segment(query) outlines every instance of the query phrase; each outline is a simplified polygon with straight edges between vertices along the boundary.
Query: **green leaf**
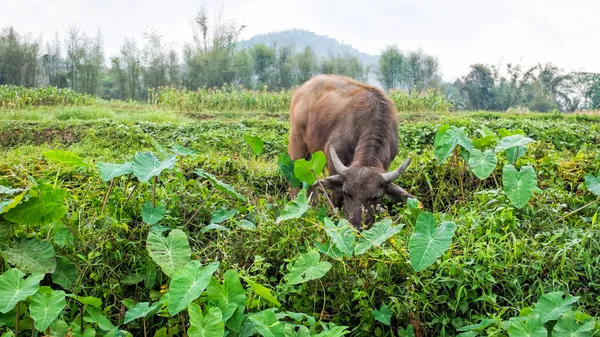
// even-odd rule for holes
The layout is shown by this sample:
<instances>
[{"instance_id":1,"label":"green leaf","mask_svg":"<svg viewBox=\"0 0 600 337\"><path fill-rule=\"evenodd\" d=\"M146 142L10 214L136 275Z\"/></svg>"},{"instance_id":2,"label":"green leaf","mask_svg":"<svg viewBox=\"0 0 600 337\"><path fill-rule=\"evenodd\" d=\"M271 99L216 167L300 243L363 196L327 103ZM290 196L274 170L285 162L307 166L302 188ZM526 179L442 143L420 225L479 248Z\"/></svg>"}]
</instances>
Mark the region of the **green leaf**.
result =
<instances>
[{"instance_id":1,"label":"green leaf","mask_svg":"<svg viewBox=\"0 0 600 337\"><path fill-rule=\"evenodd\" d=\"M311 160L307 161L303 158L298 160L294 162L294 173L297 179L310 185L314 184L316 181L316 176L318 176L322 173L324 168L326 164L326 159L325 155L321 150L312 154Z\"/></svg>"},{"instance_id":2,"label":"green leaf","mask_svg":"<svg viewBox=\"0 0 600 337\"><path fill-rule=\"evenodd\" d=\"M61 248L63 248L68 245L72 246L74 242L74 238L73 236L68 229L64 228L59 228L54 234L53 238L52 239L56 245L57 245Z\"/></svg>"},{"instance_id":3,"label":"green leaf","mask_svg":"<svg viewBox=\"0 0 600 337\"><path fill-rule=\"evenodd\" d=\"M25 196L28 192L27 190L22 192L16 196L14 198L0 201L0 214L5 213L6 213L12 209L13 209L19 205Z\"/></svg>"},{"instance_id":4,"label":"green leaf","mask_svg":"<svg viewBox=\"0 0 600 337\"><path fill-rule=\"evenodd\" d=\"M188 306L188 311L190 323L190 327L188 330L188 337L223 337L225 332L225 328L223 323L221 310L217 307L208 307L203 316L202 309L195 303L193 303Z\"/></svg>"},{"instance_id":5,"label":"green leaf","mask_svg":"<svg viewBox=\"0 0 600 337\"><path fill-rule=\"evenodd\" d=\"M189 304L201 295L209 283L212 275L218 269L219 263L214 262L202 268L200 261L194 260L188 263L177 271L172 277L169 288L169 296L168 311L173 316L189 306Z\"/></svg>"},{"instance_id":6,"label":"green leaf","mask_svg":"<svg viewBox=\"0 0 600 337\"><path fill-rule=\"evenodd\" d=\"M142 209L142 217L144 222L150 225L156 224L164 218L166 214L166 210L164 206L160 205L157 207L155 209L150 201L146 201Z\"/></svg>"},{"instance_id":7,"label":"green leaf","mask_svg":"<svg viewBox=\"0 0 600 337\"><path fill-rule=\"evenodd\" d=\"M314 244L317 249L320 253L325 255L331 257L332 259L341 260L343 259L345 255L338 248L333 245L332 245L331 241L327 241L326 243L315 242Z\"/></svg>"},{"instance_id":8,"label":"green leaf","mask_svg":"<svg viewBox=\"0 0 600 337\"><path fill-rule=\"evenodd\" d=\"M439 128L436 134L434 142L435 149L434 151L439 164L443 163L452 153L455 147L459 145L469 152L475 148L472 142L465 133L464 128L459 128L455 126L446 125Z\"/></svg>"},{"instance_id":9,"label":"green leaf","mask_svg":"<svg viewBox=\"0 0 600 337\"><path fill-rule=\"evenodd\" d=\"M268 288L249 279L245 278L243 278L245 282L249 283L248 284L254 292L255 293L277 307L281 307L281 304L275 297Z\"/></svg>"},{"instance_id":10,"label":"green leaf","mask_svg":"<svg viewBox=\"0 0 600 337\"><path fill-rule=\"evenodd\" d=\"M294 171L294 163L287 152L283 152L278 157L278 166L280 171L283 175L293 187L298 187L302 184L296 177Z\"/></svg>"},{"instance_id":11,"label":"green leaf","mask_svg":"<svg viewBox=\"0 0 600 337\"><path fill-rule=\"evenodd\" d=\"M552 331L552 337L592 337L595 323L593 319L584 320L580 325L576 319L574 311L568 311L561 316L558 320Z\"/></svg>"},{"instance_id":12,"label":"green leaf","mask_svg":"<svg viewBox=\"0 0 600 337\"><path fill-rule=\"evenodd\" d=\"M95 297L89 296L82 297L78 296L77 295L76 300L82 304L98 308L102 306L102 302L101 299Z\"/></svg>"},{"instance_id":13,"label":"green leaf","mask_svg":"<svg viewBox=\"0 0 600 337\"><path fill-rule=\"evenodd\" d=\"M530 143L535 142L534 140L525 136L521 134L517 134L502 138L496 147L495 152L497 153L501 152L505 150L508 159L510 163L514 163L527 152L527 145Z\"/></svg>"},{"instance_id":14,"label":"green leaf","mask_svg":"<svg viewBox=\"0 0 600 337\"><path fill-rule=\"evenodd\" d=\"M44 157L50 161L59 163L72 166L85 166L87 165L79 156L74 153L69 151L59 150L49 150L51 151L46 151L42 153Z\"/></svg>"},{"instance_id":15,"label":"green leaf","mask_svg":"<svg viewBox=\"0 0 600 337\"><path fill-rule=\"evenodd\" d=\"M392 221L389 217L376 223L368 230L361 233L361 237L358 241L354 249L354 252L356 256L364 254L369 249L374 246L380 246L389 239L401 231L404 226L403 224L395 226L392 226Z\"/></svg>"},{"instance_id":16,"label":"green leaf","mask_svg":"<svg viewBox=\"0 0 600 337\"><path fill-rule=\"evenodd\" d=\"M456 336L457 337L475 337L479 336L479 333L474 331L470 331L462 333L461 333Z\"/></svg>"},{"instance_id":17,"label":"green leaf","mask_svg":"<svg viewBox=\"0 0 600 337\"><path fill-rule=\"evenodd\" d=\"M284 208L280 215L276 220L276 225L283 221L287 220L300 218L308 209L310 200L312 196L307 198L307 189L301 189L295 199L288 202Z\"/></svg>"},{"instance_id":18,"label":"green leaf","mask_svg":"<svg viewBox=\"0 0 600 337\"><path fill-rule=\"evenodd\" d=\"M245 142L252 148L253 153L257 156L262 152L264 146L264 142L263 141L260 137L254 136L245 135L244 138Z\"/></svg>"},{"instance_id":19,"label":"green leaf","mask_svg":"<svg viewBox=\"0 0 600 337\"><path fill-rule=\"evenodd\" d=\"M238 223L238 227L244 229L248 230L252 230L256 229L256 225L253 223L247 220L242 220Z\"/></svg>"},{"instance_id":20,"label":"green leaf","mask_svg":"<svg viewBox=\"0 0 600 337\"><path fill-rule=\"evenodd\" d=\"M150 231L147 240L147 249L151 258L160 266L162 270L167 276L171 277L191 260L191 250L187 236L181 229L173 229L166 238L160 233Z\"/></svg>"},{"instance_id":21,"label":"green leaf","mask_svg":"<svg viewBox=\"0 0 600 337\"><path fill-rule=\"evenodd\" d=\"M537 314L533 314L525 317L514 317L509 320L510 324L508 330L509 337L547 337L548 333L542 322Z\"/></svg>"},{"instance_id":22,"label":"green leaf","mask_svg":"<svg viewBox=\"0 0 600 337\"><path fill-rule=\"evenodd\" d=\"M585 180L586 188L591 192L597 196L600 196L600 176L596 177L591 174L587 173L589 174L585 174Z\"/></svg>"},{"instance_id":23,"label":"green leaf","mask_svg":"<svg viewBox=\"0 0 600 337\"><path fill-rule=\"evenodd\" d=\"M159 176L163 170L172 169L174 168L176 161L176 155L168 156L165 160L161 162L155 155L149 152L139 152L135 154L132 165L133 172L140 182L148 182L152 177Z\"/></svg>"},{"instance_id":24,"label":"green leaf","mask_svg":"<svg viewBox=\"0 0 600 337\"><path fill-rule=\"evenodd\" d=\"M210 224L219 224L224 222L230 219L238 213L238 210L236 209L229 210L225 208L221 208L215 212L212 216L210 220Z\"/></svg>"},{"instance_id":25,"label":"green leaf","mask_svg":"<svg viewBox=\"0 0 600 337\"><path fill-rule=\"evenodd\" d=\"M102 162L98 162L97 167L99 170L99 175L102 181L107 182L115 178L133 173L132 163L128 162L121 164L106 163Z\"/></svg>"},{"instance_id":26,"label":"green leaf","mask_svg":"<svg viewBox=\"0 0 600 337\"><path fill-rule=\"evenodd\" d=\"M373 310L372 312L375 319L380 322L386 325L390 325L391 318L392 314L391 310L389 309L387 305L383 304L380 309L381 310Z\"/></svg>"},{"instance_id":27,"label":"green leaf","mask_svg":"<svg viewBox=\"0 0 600 337\"><path fill-rule=\"evenodd\" d=\"M512 148L523 147L527 147L528 144L535 142L536 141L521 134L517 134L502 138L496 147L495 150L496 153Z\"/></svg>"},{"instance_id":28,"label":"green leaf","mask_svg":"<svg viewBox=\"0 0 600 337\"><path fill-rule=\"evenodd\" d=\"M473 140L473 144L475 149L482 149L491 145L496 141L497 141L497 137L492 135L493 136L486 136L479 138Z\"/></svg>"},{"instance_id":29,"label":"green leaf","mask_svg":"<svg viewBox=\"0 0 600 337\"><path fill-rule=\"evenodd\" d=\"M47 241L40 241L35 238L25 239L4 249L2 254L8 263L15 266L19 269L28 274L35 273L54 273L56 266L55 252L51 243Z\"/></svg>"},{"instance_id":30,"label":"green leaf","mask_svg":"<svg viewBox=\"0 0 600 337\"><path fill-rule=\"evenodd\" d=\"M66 209L64 202L66 190L62 189L55 189L50 191L42 190L38 196L32 196L26 201L19 204L4 215L5 219L15 223L27 226L44 226L60 219L66 214Z\"/></svg>"},{"instance_id":31,"label":"green leaf","mask_svg":"<svg viewBox=\"0 0 600 337\"><path fill-rule=\"evenodd\" d=\"M0 185L0 194L12 195L12 194L24 191L24 189L16 188L16 189Z\"/></svg>"},{"instance_id":32,"label":"green leaf","mask_svg":"<svg viewBox=\"0 0 600 337\"><path fill-rule=\"evenodd\" d=\"M38 290L40 281L44 278L44 274L39 273L35 273L31 275L25 280L25 273L18 269L12 268L0 275L0 313L4 314L12 310L18 302L23 301L29 296L35 294Z\"/></svg>"},{"instance_id":33,"label":"green leaf","mask_svg":"<svg viewBox=\"0 0 600 337\"><path fill-rule=\"evenodd\" d=\"M233 304L235 307L234 311L231 317L227 320L226 325L227 328L236 332L239 332L244 319L245 300L246 300L244 288L242 286L237 274L234 270L228 270L224 275L224 281L222 285L213 278L207 288L208 298L209 304L214 305L219 307L223 313L228 305Z\"/></svg>"},{"instance_id":34,"label":"green leaf","mask_svg":"<svg viewBox=\"0 0 600 337\"><path fill-rule=\"evenodd\" d=\"M477 149L473 149L470 154L468 162L469 166L475 175L481 180L485 179L490 176L496 167L497 163L497 158L495 153L491 150L487 150L483 152Z\"/></svg>"},{"instance_id":35,"label":"green leaf","mask_svg":"<svg viewBox=\"0 0 600 337\"><path fill-rule=\"evenodd\" d=\"M60 286L65 289L71 289L73 283L77 280L78 272L76 265L64 257L58 258L55 272L52 275L52 281Z\"/></svg>"},{"instance_id":36,"label":"green leaf","mask_svg":"<svg viewBox=\"0 0 600 337\"><path fill-rule=\"evenodd\" d=\"M230 230L226 227L221 225L215 224L211 224L207 226L204 226L201 231L203 233L205 233L211 230L224 231L228 231Z\"/></svg>"},{"instance_id":37,"label":"green leaf","mask_svg":"<svg viewBox=\"0 0 600 337\"><path fill-rule=\"evenodd\" d=\"M66 305L65 292L61 290L57 291L53 291L49 293L37 292L32 298L29 307L30 316L33 319L35 328L43 333L58 316Z\"/></svg>"},{"instance_id":38,"label":"green leaf","mask_svg":"<svg viewBox=\"0 0 600 337\"><path fill-rule=\"evenodd\" d=\"M482 331L486 328L492 325L496 322L494 319L482 319L479 323L472 325L462 327L457 331Z\"/></svg>"},{"instance_id":39,"label":"green leaf","mask_svg":"<svg viewBox=\"0 0 600 337\"><path fill-rule=\"evenodd\" d=\"M258 313L251 314L248 318L255 323L256 329L262 337L285 337L285 333L283 325L277 319L273 311L269 310L265 310Z\"/></svg>"},{"instance_id":40,"label":"green leaf","mask_svg":"<svg viewBox=\"0 0 600 337\"><path fill-rule=\"evenodd\" d=\"M235 189L230 185L219 180L211 174L199 168L196 171L197 175L210 181L214 186L218 190L230 196L238 199L245 202L246 198L242 195L235 191Z\"/></svg>"},{"instance_id":41,"label":"green leaf","mask_svg":"<svg viewBox=\"0 0 600 337\"><path fill-rule=\"evenodd\" d=\"M534 306L534 311L532 312L539 314L542 323L547 323L545 322L556 320L563 314L571 310L572 304L578 301L579 297L574 297L568 294L563 300L564 293L560 291L555 292L547 293L540 297L537 302Z\"/></svg>"},{"instance_id":42,"label":"green leaf","mask_svg":"<svg viewBox=\"0 0 600 337\"><path fill-rule=\"evenodd\" d=\"M339 221L337 226L328 218L324 218L324 224L325 230L337 248L347 256L350 257L352 256L356 239L355 233L351 225L347 220L343 219Z\"/></svg>"},{"instance_id":43,"label":"green leaf","mask_svg":"<svg viewBox=\"0 0 600 337\"><path fill-rule=\"evenodd\" d=\"M160 307L160 302L157 302L152 305L148 302L142 302L138 303L127 311L124 318L124 325L136 319L148 317L155 313Z\"/></svg>"},{"instance_id":44,"label":"green leaf","mask_svg":"<svg viewBox=\"0 0 600 337\"><path fill-rule=\"evenodd\" d=\"M332 265L328 262L320 262L320 255L316 250L312 250L307 253L303 254L296 260L289 273L285 277L287 281L290 285L306 282L314 279L318 279L322 277L331 269Z\"/></svg>"},{"instance_id":45,"label":"green leaf","mask_svg":"<svg viewBox=\"0 0 600 337\"><path fill-rule=\"evenodd\" d=\"M197 155L198 153L198 151L193 150L177 144L174 144L172 147L172 151L177 154L183 156L188 156Z\"/></svg>"},{"instance_id":46,"label":"green leaf","mask_svg":"<svg viewBox=\"0 0 600 337\"><path fill-rule=\"evenodd\" d=\"M456 230L456 224L450 221L442 222L438 228L435 227L434 218L432 212L422 212L417 219L415 230L410 239L409 246L410 261L416 272L423 270L431 265L448 250L451 244L453 236Z\"/></svg>"},{"instance_id":47,"label":"green leaf","mask_svg":"<svg viewBox=\"0 0 600 337\"><path fill-rule=\"evenodd\" d=\"M111 321L105 316L99 308L91 306L89 306L85 308L87 312L90 316L93 322L97 324L100 329L107 332L113 330L115 327Z\"/></svg>"},{"instance_id":48,"label":"green leaf","mask_svg":"<svg viewBox=\"0 0 600 337\"><path fill-rule=\"evenodd\" d=\"M514 207L521 208L527 204L537 186L537 178L535 170L530 165L522 167L520 171L517 171L515 167L510 164L506 164L503 168L503 179L504 191Z\"/></svg>"}]
</instances>

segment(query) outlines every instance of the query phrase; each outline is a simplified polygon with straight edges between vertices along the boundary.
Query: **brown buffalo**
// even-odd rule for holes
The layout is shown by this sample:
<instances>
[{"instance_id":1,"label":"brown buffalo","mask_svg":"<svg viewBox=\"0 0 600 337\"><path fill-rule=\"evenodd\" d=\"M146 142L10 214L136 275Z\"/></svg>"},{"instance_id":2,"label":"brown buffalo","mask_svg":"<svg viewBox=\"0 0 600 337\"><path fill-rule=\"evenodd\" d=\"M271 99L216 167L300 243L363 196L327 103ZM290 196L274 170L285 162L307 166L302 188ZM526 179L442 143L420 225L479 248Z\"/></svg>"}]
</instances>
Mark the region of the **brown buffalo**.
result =
<instances>
[{"instance_id":1,"label":"brown buffalo","mask_svg":"<svg viewBox=\"0 0 600 337\"><path fill-rule=\"evenodd\" d=\"M394 202L405 202L411 195L405 190L393 183L409 165L410 157L398 169L388 172L390 164L398 152L397 110L393 102L379 89L356 81L347 77L331 75L318 75L313 77L298 88L295 92L291 102L290 115L291 128L289 139L288 152L292 160L310 159L313 152L322 151L326 154L329 177L320 181L325 187L333 191L333 202L336 207L343 207L346 219L352 223L356 228L360 228L362 221L366 225L372 224L375 207L386 193Z\"/></svg>"}]
</instances>

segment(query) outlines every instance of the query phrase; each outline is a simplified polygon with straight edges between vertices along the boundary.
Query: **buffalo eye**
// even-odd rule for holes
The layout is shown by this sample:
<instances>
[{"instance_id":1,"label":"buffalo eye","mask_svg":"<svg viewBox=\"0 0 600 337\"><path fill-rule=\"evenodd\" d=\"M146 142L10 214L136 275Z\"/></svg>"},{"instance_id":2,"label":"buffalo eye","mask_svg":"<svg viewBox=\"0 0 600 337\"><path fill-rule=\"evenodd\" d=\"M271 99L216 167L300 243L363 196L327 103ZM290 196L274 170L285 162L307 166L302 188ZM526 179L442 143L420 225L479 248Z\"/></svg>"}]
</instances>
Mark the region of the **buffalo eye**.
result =
<instances>
[{"instance_id":1,"label":"buffalo eye","mask_svg":"<svg viewBox=\"0 0 600 337\"><path fill-rule=\"evenodd\" d=\"M348 191L343 191L343 194L344 198L351 199L352 199L352 195L347 192Z\"/></svg>"}]
</instances>

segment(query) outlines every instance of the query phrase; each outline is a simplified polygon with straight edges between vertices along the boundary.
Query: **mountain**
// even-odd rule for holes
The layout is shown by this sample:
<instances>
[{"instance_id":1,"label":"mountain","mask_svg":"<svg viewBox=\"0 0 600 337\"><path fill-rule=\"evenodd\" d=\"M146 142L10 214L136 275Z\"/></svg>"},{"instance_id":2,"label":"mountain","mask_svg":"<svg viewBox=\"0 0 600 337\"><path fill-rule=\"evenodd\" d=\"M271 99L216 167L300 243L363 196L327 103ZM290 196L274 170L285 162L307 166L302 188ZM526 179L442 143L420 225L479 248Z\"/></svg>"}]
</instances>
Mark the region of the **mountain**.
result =
<instances>
[{"instance_id":1,"label":"mountain","mask_svg":"<svg viewBox=\"0 0 600 337\"><path fill-rule=\"evenodd\" d=\"M331 37L300 29L293 29L257 35L247 40L239 41L238 48L243 49L258 44L263 43L269 47L276 43L279 45L293 45L298 52L307 46L311 46L316 55L320 57L324 57L332 55L336 56L345 55L356 55L361 62L365 65L376 65L378 61L379 57L375 55L371 55L360 51L348 44L345 44Z\"/></svg>"}]
</instances>

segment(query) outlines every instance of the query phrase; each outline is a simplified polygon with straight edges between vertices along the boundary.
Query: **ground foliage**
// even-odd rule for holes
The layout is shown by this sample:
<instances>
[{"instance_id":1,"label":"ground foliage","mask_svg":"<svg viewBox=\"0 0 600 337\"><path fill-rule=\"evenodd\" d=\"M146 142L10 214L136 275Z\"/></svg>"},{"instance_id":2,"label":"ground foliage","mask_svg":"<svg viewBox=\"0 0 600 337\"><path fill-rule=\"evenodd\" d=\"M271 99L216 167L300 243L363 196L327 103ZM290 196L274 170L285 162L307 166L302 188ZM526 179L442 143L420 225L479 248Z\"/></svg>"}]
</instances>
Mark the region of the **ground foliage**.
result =
<instances>
[{"instance_id":1,"label":"ground foliage","mask_svg":"<svg viewBox=\"0 0 600 337\"><path fill-rule=\"evenodd\" d=\"M592 116L541 114L514 115L493 113L429 114L400 114L400 153L393 165L398 165L408 156L414 157L410 167L397 182L418 198L405 205L386 204L374 227L360 236L333 215L322 195L312 196L316 203L307 208L303 193L294 199L288 184L290 165L285 159L288 132L287 113L213 112L193 122L136 121L134 108L120 121L79 117L33 121L3 119L0 123L0 238L2 253L0 298L10 298L0 306L0 331L16 332L18 316L19 336L31 335L31 328L62 336L70 329L81 335L111 335L115 332L147 336L187 335L276 336L419 336L481 336L591 336L598 333L600 263L600 232L597 219L600 164L600 119ZM525 166L534 169L537 187L528 199L513 204L502 173L507 167L521 173ZM259 137L264 146L254 148L248 137ZM420 241L436 243L423 251ZM29 110L12 110L11 114L30 114ZM417 261L413 255L425 251Z\"/></svg>"}]
</instances>

